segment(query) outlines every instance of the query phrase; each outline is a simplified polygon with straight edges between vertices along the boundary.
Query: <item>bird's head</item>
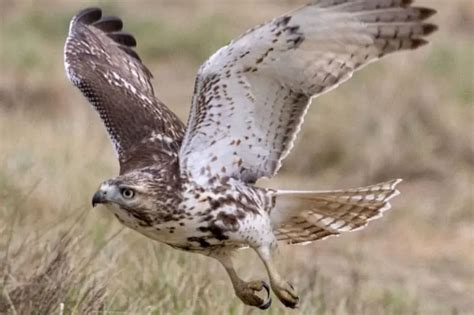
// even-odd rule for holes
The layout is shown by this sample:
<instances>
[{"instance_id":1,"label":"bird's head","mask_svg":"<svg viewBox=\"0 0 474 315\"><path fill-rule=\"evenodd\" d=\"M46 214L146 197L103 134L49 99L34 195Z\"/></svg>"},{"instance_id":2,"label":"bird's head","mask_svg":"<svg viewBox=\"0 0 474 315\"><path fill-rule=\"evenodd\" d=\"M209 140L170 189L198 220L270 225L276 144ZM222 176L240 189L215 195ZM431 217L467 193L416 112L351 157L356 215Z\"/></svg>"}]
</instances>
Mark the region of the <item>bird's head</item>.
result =
<instances>
[{"instance_id":1,"label":"bird's head","mask_svg":"<svg viewBox=\"0 0 474 315\"><path fill-rule=\"evenodd\" d=\"M162 186L164 185L163 180L158 174L151 174L148 172L131 172L106 181L101 184L92 199L92 204L94 207L98 204L112 205L116 205L124 209L153 209L157 203L161 200L160 196L163 191Z\"/></svg>"}]
</instances>

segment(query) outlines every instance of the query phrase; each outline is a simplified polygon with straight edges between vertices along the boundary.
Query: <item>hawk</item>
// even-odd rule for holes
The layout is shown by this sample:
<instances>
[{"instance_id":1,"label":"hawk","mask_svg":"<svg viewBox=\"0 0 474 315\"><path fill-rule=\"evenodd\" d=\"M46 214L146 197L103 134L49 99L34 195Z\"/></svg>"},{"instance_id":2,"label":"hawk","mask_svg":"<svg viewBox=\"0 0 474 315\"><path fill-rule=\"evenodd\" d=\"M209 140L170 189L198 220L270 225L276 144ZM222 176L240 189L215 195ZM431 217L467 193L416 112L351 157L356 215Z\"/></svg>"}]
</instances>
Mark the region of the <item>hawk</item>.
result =
<instances>
[{"instance_id":1,"label":"hawk","mask_svg":"<svg viewBox=\"0 0 474 315\"><path fill-rule=\"evenodd\" d=\"M313 98L331 90L350 78L355 71L391 53L419 48L427 43L425 37L438 28L424 21L436 12L432 9L412 6L411 0L319 0L249 30L220 49L201 66L197 74L189 119L186 125L156 97L151 81L152 75L133 48L136 44L135 37L122 30L123 24L119 17L103 16L99 8L84 9L72 18L65 46L65 67L68 78L84 95L97 111L104 123L117 154L120 167L120 175L102 183L92 199L92 205L105 204L120 222L152 239L182 250L203 254L216 259L223 265L229 276L236 294L246 304L264 309L271 305L270 288L284 305L291 308L297 307L299 300L296 290L278 271L272 258L278 243L303 244L361 228L390 208L389 200L397 194L398 179L362 188L328 191L296 191L262 188L255 184L259 178L274 176L289 153ZM264 281L243 281L234 269L231 257L236 250L247 246L256 251L268 271L270 286Z\"/></svg>"}]
</instances>

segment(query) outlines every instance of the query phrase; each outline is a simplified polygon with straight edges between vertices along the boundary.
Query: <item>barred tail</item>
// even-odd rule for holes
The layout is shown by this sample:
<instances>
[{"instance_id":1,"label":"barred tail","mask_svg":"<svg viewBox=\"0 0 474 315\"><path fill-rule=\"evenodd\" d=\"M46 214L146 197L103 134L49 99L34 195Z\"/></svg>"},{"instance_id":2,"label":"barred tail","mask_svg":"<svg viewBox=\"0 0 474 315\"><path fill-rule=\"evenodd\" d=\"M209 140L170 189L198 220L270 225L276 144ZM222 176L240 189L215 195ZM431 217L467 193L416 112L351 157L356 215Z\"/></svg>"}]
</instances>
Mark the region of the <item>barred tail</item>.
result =
<instances>
[{"instance_id":1,"label":"barred tail","mask_svg":"<svg viewBox=\"0 0 474 315\"><path fill-rule=\"evenodd\" d=\"M275 196L275 206L270 214L276 237L280 241L284 241L290 244L298 244L311 242L332 235L337 235L343 232L354 231L365 227L369 221L381 217L382 213L391 208L389 200L400 193L395 187L400 183L401 179L394 180L370 186L353 189L328 191L276 191Z\"/></svg>"}]
</instances>

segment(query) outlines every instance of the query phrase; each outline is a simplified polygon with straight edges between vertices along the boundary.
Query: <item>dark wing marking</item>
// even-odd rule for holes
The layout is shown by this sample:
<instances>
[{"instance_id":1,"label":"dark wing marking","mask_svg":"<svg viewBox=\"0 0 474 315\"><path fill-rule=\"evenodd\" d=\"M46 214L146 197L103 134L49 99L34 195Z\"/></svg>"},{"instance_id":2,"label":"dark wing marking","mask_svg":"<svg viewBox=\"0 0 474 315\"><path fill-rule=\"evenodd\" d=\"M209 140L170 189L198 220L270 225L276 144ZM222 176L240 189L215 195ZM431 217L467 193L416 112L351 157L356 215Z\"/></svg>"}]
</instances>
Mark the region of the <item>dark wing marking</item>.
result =
<instances>
[{"instance_id":1,"label":"dark wing marking","mask_svg":"<svg viewBox=\"0 0 474 315\"><path fill-rule=\"evenodd\" d=\"M78 13L72 20L70 24L69 34L65 46L65 66L67 75L72 82L85 96L98 112L104 123L118 155L122 173L138 167L150 166L169 158L176 158L184 133L184 124L160 101L155 96L151 82L152 74L142 63L137 53L131 48L137 45L135 38L130 34L122 31L123 23L118 17L103 17L100 8L89 8Z\"/></svg>"},{"instance_id":2,"label":"dark wing marking","mask_svg":"<svg viewBox=\"0 0 474 315\"><path fill-rule=\"evenodd\" d=\"M321 0L313 3L251 30L218 51L201 68L198 75L193 103L185 138L180 153L180 163L182 171L196 178L202 177L204 181L211 176L229 176L253 183L260 177L271 177L278 171L284 158L289 154L312 97L329 91L350 78L354 71L392 52L417 48L427 43L424 37L436 30L436 26L423 21L434 14L434 10L410 6L410 0Z\"/></svg>"}]
</instances>

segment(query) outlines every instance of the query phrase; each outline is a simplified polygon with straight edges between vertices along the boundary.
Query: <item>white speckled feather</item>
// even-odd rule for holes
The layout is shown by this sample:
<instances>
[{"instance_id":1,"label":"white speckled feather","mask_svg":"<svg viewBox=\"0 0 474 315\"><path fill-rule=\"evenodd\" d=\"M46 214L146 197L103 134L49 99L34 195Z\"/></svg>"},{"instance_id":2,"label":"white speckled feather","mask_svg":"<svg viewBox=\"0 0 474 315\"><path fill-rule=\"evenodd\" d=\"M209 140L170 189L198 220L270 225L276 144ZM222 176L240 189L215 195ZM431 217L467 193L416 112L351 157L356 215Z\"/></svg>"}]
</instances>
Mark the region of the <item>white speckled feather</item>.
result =
<instances>
[{"instance_id":1,"label":"white speckled feather","mask_svg":"<svg viewBox=\"0 0 474 315\"><path fill-rule=\"evenodd\" d=\"M180 154L182 171L196 179L203 175L202 180L214 175L229 176L253 183L260 177L271 177L279 170L282 160L289 154L311 99L334 88L351 77L354 71L391 52L419 47L427 42L422 37L435 30L435 26L422 22L435 12L428 9L409 7L409 1L368 0L362 1L318 1L250 30L214 54L201 68L198 75L188 127Z\"/></svg>"}]
</instances>

